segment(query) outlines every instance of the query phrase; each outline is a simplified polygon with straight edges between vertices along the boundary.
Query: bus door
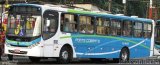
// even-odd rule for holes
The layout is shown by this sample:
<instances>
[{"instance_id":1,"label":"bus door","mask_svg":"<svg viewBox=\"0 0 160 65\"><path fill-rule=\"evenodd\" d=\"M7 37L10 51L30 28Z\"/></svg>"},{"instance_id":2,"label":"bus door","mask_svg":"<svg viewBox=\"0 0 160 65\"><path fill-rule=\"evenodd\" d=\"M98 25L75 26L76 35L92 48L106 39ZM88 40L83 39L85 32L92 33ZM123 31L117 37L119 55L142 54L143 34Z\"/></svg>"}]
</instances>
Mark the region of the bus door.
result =
<instances>
[{"instance_id":1,"label":"bus door","mask_svg":"<svg viewBox=\"0 0 160 65\"><path fill-rule=\"evenodd\" d=\"M46 10L43 15L44 20L43 21L42 26L43 24L43 32L42 37L44 41L41 43L44 43L44 47L43 50L44 56L51 56L49 55L47 54L53 54L53 52L50 52L54 50L53 49L54 40L58 40L58 37L54 37L57 31L58 27L58 12L51 10Z\"/></svg>"}]
</instances>

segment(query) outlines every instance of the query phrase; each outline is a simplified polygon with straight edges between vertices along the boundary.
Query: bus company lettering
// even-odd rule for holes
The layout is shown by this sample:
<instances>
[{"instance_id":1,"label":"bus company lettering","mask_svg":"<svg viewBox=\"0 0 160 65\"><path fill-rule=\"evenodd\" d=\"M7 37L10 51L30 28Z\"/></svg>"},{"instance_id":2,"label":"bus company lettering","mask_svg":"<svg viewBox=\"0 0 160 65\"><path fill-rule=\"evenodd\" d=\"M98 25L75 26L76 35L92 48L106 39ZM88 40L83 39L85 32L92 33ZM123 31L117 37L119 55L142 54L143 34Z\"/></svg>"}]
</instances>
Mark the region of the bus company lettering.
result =
<instances>
[{"instance_id":1,"label":"bus company lettering","mask_svg":"<svg viewBox=\"0 0 160 65\"><path fill-rule=\"evenodd\" d=\"M96 39L87 39L77 38L76 37L75 42L80 43L100 43L100 40Z\"/></svg>"}]
</instances>

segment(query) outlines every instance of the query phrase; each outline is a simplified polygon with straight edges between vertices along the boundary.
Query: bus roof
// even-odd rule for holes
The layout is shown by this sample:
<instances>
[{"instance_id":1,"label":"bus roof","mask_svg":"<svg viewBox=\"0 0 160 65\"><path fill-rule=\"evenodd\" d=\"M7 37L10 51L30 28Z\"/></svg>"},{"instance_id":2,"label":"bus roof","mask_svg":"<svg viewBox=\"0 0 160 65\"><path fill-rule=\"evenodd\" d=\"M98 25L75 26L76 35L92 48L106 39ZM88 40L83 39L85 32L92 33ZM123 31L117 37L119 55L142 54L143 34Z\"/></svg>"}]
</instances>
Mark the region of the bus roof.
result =
<instances>
[{"instance_id":1,"label":"bus roof","mask_svg":"<svg viewBox=\"0 0 160 65\"><path fill-rule=\"evenodd\" d=\"M125 20L130 20L134 22L135 21L145 22L152 23L152 19L140 18L135 18L127 16L120 16L106 13L101 13L89 11L81 10L77 10L69 8L65 8L69 10L66 10L68 11L64 10L64 13L65 11L70 13L82 14L85 15L99 17L108 18L112 19ZM40 6L41 7L42 6L43 8L43 5L33 4L24 3L20 3L18 4L14 4L12 5L21 6ZM63 8L63 7L62 6L62 8Z\"/></svg>"},{"instance_id":2,"label":"bus roof","mask_svg":"<svg viewBox=\"0 0 160 65\"><path fill-rule=\"evenodd\" d=\"M121 16L110 14L104 13L100 13L88 11L79 10L69 9L68 12L71 13L76 13L90 16L96 15L94 16L98 17L109 18L113 19L124 20L138 21L145 22L152 23L152 19L141 18L137 18L126 16Z\"/></svg>"}]
</instances>

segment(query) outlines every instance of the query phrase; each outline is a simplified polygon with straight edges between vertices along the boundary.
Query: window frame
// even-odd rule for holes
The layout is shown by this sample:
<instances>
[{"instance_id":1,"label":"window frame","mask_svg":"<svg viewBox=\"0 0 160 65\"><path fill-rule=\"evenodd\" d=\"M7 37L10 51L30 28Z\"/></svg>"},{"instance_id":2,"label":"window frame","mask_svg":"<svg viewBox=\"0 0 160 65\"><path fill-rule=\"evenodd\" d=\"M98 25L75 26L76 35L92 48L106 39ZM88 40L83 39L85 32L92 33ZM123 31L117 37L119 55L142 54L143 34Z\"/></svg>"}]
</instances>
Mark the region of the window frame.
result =
<instances>
[{"instance_id":1,"label":"window frame","mask_svg":"<svg viewBox=\"0 0 160 65\"><path fill-rule=\"evenodd\" d=\"M122 20L122 29L121 27L122 31L122 34L121 35L125 37L132 37L133 35L133 31L134 33L133 28L133 21L131 20ZM127 23L128 27L127 29L123 29L127 27L124 25L126 22L131 24L131 28L129 30L129 25ZM128 30L126 31L130 30L130 34L128 35L124 35L123 32L124 34L124 30Z\"/></svg>"},{"instance_id":2,"label":"window frame","mask_svg":"<svg viewBox=\"0 0 160 65\"><path fill-rule=\"evenodd\" d=\"M120 19L116 19L112 18L111 20L110 18L110 30L111 28L110 33L111 36L121 36L122 34L122 22L124 22ZM112 22L113 24L112 20L113 20L117 23L115 24L118 25L117 22L119 22L120 26L121 27L114 27L115 23L112 27ZM115 29L117 30L116 31L115 35L112 34L114 28ZM119 35L117 34L119 31L120 29L120 34ZM117 29L120 28L119 30ZM114 31L115 31L115 30L114 30Z\"/></svg>"},{"instance_id":3,"label":"window frame","mask_svg":"<svg viewBox=\"0 0 160 65\"><path fill-rule=\"evenodd\" d=\"M110 18L104 17L96 17L95 20L96 20L95 23L95 28L96 32L95 30L96 35L110 35L110 29L111 31L110 27L111 29L110 25L111 27L111 22ZM105 29L104 33L105 32L106 32L106 28L108 27L109 31L108 29L108 34L105 33L106 34L98 34L97 31L97 27L104 27ZM103 22L102 20L102 25L101 26L97 24L97 22L98 24L97 19L100 18L104 20ZM107 26L104 25L104 21L108 21L108 26Z\"/></svg>"},{"instance_id":4,"label":"window frame","mask_svg":"<svg viewBox=\"0 0 160 65\"><path fill-rule=\"evenodd\" d=\"M145 34L143 34L144 39L145 38L150 38L151 38L152 34L152 25L153 27L152 23L143 22L143 29L143 33L146 31L147 31L147 34L149 33L149 31L150 31L150 34L149 36L147 35L147 37L145 37ZM147 24L147 28L149 28L149 24L151 26L151 30L148 30L145 30L145 27L144 29L145 25L144 24Z\"/></svg>"},{"instance_id":5,"label":"window frame","mask_svg":"<svg viewBox=\"0 0 160 65\"><path fill-rule=\"evenodd\" d=\"M142 32L143 34L143 26L144 28L143 23L142 21L135 21L132 23L133 25L132 24L133 28L133 37L140 38L144 37L143 36ZM135 34L135 30L139 30L141 29L135 29L135 27L133 27L137 24L135 23L141 23L142 25L140 35L141 36L136 36Z\"/></svg>"}]
</instances>

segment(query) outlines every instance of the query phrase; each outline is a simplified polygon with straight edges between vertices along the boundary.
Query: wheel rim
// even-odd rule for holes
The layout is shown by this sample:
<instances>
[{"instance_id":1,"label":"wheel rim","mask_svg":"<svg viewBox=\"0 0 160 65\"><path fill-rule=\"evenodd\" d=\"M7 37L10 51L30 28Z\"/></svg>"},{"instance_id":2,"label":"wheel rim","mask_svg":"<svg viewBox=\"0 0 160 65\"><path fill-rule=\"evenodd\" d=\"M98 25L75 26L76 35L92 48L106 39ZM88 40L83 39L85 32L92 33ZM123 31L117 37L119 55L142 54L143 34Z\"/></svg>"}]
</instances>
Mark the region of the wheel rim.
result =
<instances>
[{"instance_id":1,"label":"wheel rim","mask_svg":"<svg viewBox=\"0 0 160 65\"><path fill-rule=\"evenodd\" d=\"M62 58L66 60L67 58L68 60L68 52L67 51L63 51L62 54Z\"/></svg>"},{"instance_id":2,"label":"wheel rim","mask_svg":"<svg viewBox=\"0 0 160 65\"><path fill-rule=\"evenodd\" d=\"M127 60L127 52L123 52L121 58L122 56L122 60L125 61Z\"/></svg>"}]
</instances>

